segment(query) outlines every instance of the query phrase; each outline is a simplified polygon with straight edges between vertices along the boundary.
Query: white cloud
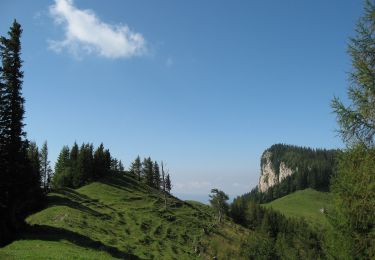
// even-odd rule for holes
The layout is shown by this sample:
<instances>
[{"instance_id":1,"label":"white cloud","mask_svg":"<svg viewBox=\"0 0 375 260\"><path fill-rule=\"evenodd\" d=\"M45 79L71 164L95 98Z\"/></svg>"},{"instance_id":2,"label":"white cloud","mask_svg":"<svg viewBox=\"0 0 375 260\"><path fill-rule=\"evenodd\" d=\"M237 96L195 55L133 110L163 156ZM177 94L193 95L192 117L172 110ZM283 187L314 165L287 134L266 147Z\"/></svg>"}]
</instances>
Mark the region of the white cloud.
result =
<instances>
[{"instance_id":1,"label":"white cloud","mask_svg":"<svg viewBox=\"0 0 375 260\"><path fill-rule=\"evenodd\" d=\"M108 58L128 58L134 56L139 56L145 53L146 49L146 43L144 37L139 33L131 31L127 25L112 25L102 22L92 10L80 10L74 6L73 0L55 0L54 5L50 6L49 11L56 24L62 25L65 31L65 38L60 41L49 41L49 48L60 53L63 49L67 49L73 54L80 57L84 54L94 54Z\"/></svg>"}]
</instances>

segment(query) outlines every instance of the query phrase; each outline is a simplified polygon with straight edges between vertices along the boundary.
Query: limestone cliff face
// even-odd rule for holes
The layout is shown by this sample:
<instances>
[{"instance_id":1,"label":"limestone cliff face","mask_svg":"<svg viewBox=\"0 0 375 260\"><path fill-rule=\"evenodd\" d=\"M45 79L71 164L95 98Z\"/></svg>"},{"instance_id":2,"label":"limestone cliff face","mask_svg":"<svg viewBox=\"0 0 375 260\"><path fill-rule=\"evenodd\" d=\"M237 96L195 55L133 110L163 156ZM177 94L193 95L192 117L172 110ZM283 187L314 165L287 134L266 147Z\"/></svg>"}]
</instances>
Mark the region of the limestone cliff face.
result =
<instances>
[{"instance_id":1,"label":"limestone cliff face","mask_svg":"<svg viewBox=\"0 0 375 260\"><path fill-rule=\"evenodd\" d=\"M271 160L272 153L270 151L266 151L262 156L261 162L261 173L258 186L259 190L259 191L264 192L268 190L271 187L279 183L285 178L293 173L292 169L288 168L285 164L284 162L281 162L279 166L278 173L276 171L273 167Z\"/></svg>"}]
</instances>

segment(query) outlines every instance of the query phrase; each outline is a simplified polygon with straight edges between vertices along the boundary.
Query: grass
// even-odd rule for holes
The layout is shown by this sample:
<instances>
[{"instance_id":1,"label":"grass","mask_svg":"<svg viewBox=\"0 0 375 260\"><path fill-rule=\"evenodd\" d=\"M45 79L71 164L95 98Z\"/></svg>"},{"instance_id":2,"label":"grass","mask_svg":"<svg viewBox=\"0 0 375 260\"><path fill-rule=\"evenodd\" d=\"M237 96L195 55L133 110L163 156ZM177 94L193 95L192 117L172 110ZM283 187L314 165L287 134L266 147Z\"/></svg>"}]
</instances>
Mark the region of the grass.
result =
<instances>
[{"instance_id":1,"label":"grass","mask_svg":"<svg viewBox=\"0 0 375 260\"><path fill-rule=\"evenodd\" d=\"M297 191L293 193L263 205L268 208L271 208L275 210L279 211L288 217L301 217L305 219L310 225L317 229L326 228L329 226L328 220L326 219L325 214L321 212L321 209L326 209L330 207L332 202L332 197L330 193L324 192L320 192L310 188L303 190Z\"/></svg>"},{"instance_id":2,"label":"grass","mask_svg":"<svg viewBox=\"0 0 375 260\"><path fill-rule=\"evenodd\" d=\"M219 225L215 221L210 207L197 202L185 202L169 196L169 208L165 209L162 194L137 181L130 177L126 176L109 176L99 182L95 182L75 190L67 188L59 190L49 194L47 208L27 218L28 227L18 240L0 249L0 259L156 259L208 259L216 256L220 259L242 259L239 253L242 240L249 235L249 231L229 221Z\"/></svg>"}]
</instances>

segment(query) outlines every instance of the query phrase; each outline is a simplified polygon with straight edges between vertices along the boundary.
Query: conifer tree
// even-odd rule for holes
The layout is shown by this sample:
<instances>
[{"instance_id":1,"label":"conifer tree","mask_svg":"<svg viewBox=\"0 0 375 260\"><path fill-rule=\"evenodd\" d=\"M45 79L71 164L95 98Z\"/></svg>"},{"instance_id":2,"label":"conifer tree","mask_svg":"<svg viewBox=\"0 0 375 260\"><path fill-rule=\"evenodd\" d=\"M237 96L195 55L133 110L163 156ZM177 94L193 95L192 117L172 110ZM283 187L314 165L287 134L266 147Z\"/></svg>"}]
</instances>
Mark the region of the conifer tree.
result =
<instances>
[{"instance_id":1,"label":"conifer tree","mask_svg":"<svg viewBox=\"0 0 375 260\"><path fill-rule=\"evenodd\" d=\"M143 173L144 182L148 185L152 187L154 186L153 165L153 163L150 157L146 158L144 158L142 171Z\"/></svg>"},{"instance_id":2,"label":"conifer tree","mask_svg":"<svg viewBox=\"0 0 375 260\"><path fill-rule=\"evenodd\" d=\"M40 157L39 150L35 142L31 142L28 144L27 151L27 155L29 162L31 170L31 172L34 177L38 182L38 183L40 187L42 182L41 167L41 162Z\"/></svg>"},{"instance_id":3,"label":"conifer tree","mask_svg":"<svg viewBox=\"0 0 375 260\"><path fill-rule=\"evenodd\" d=\"M70 151L68 146L64 146L61 151L58 157L57 161L55 165L55 173L52 179L52 182L53 188L69 187L73 187L73 178L71 168Z\"/></svg>"},{"instance_id":4,"label":"conifer tree","mask_svg":"<svg viewBox=\"0 0 375 260\"><path fill-rule=\"evenodd\" d=\"M93 167L93 171L94 179L100 178L104 176L107 172L105 160L105 154L104 145L101 143L99 147L96 150L94 154L93 161L94 166Z\"/></svg>"},{"instance_id":5,"label":"conifer tree","mask_svg":"<svg viewBox=\"0 0 375 260\"><path fill-rule=\"evenodd\" d=\"M141 180L142 168L142 164L139 156L137 156L135 160L132 163L129 170L131 174L133 174L138 180L139 181Z\"/></svg>"},{"instance_id":6,"label":"conifer tree","mask_svg":"<svg viewBox=\"0 0 375 260\"><path fill-rule=\"evenodd\" d=\"M161 180L159 179L161 179L159 166L157 162L155 161L153 164L153 184L154 188L158 189L159 190L160 190Z\"/></svg>"},{"instance_id":7,"label":"conifer tree","mask_svg":"<svg viewBox=\"0 0 375 260\"><path fill-rule=\"evenodd\" d=\"M211 192L212 193L208 196L212 199L210 199L210 203L214 209L216 213L218 218L218 222L221 223L224 216L227 213L229 205L228 206L227 200L229 199L228 195L224 193L224 192L217 189L212 189Z\"/></svg>"},{"instance_id":8,"label":"conifer tree","mask_svg":"<svg viewBox=\"0 0 375 260\"><path fill-rule=\"evenodd\" d=\"M118 169L119 167L119 172L122 172L120 173L124 172L125 169L123 164L121 160L119 160Z\"/></svg>"},{"instance_id":9,"label":"conifer tree","mask_svg":"<svg viewBox=\"0 0 375 260\"><path fill-rule=\"evenodd\" d=\"M37 207L41 200L42 196L40 185L40 180L33 170L27 154L28 141L25 139L26 135L23 129L24 125L23 121L24 117L24 99L22 96L22 83L23 73L21 69L22 63L21 56L21 44L20 39L22 32L21 26L15 19L6 37L0 37L0 56L1 60L0 81L0 165L1 169L0 188L0 244L4 242L17 232L24 223L24 219L30 210Z\"/></svg>"},{"instance_id":10,"label":"conifer tree","mask_svg":"<svg viewBox=\"0 0 375 260\"><path fill-rule=\"evenodd\" d=\"M166 190L169 194L172 188L171 179L170 180L170 175L169 172L166 176L165 184Z\"/></svg>"},{"instance_id":11,"label":"conifer tree","mask_svg":"<svg viewBox=\"0 0 375 260\"><path fill-rule=\"evenodd\" d=\"M352 59L352 65L353 69L350 76L350 84L348 90L348 94L352 104L346 107L338 98L334 98L332 106L337 116L337 120L340 126L340 132L343 140L347 143L348 147L339 159L337 175L333 181L332 190L335 197L335 207L329 214L335 233L327 246L329 252L336 257L336 251L341 254L338 258L355 259L375 259L375 253L375 148L374 144L375 126L375 10L375 2L367 0L365 4L365 11L356 28L357 35L351 41L349 48L349 53Z\"/></svg>"},{"instance_id":12,"label":"conifer tree","mask_svg":"<svg viewBox=\"0 0 375 260\"><path fill-rule=\"evenodd\" d=\"M45 141L42 147L40 154L41 169L42 183L43 188L45 192L49 192L48 191L50 188L51 181L52 175L52 170L50 165L50 161L48 159L48 150L47 141Z\"/></svg>"}]
</instances>

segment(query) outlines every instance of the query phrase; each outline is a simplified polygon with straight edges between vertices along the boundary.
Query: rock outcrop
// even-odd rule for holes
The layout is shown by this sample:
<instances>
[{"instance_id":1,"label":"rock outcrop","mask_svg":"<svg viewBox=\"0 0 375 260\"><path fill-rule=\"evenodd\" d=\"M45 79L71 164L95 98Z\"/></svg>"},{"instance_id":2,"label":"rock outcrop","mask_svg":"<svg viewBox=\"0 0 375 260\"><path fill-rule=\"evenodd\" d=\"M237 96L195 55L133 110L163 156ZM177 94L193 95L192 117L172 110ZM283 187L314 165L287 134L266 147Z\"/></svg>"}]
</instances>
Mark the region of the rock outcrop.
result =
<instances>
[{"instance_id":1,"label":"rock outcrop","mask_svg":"<svg viewBox=\"0 0 375 260\"><path fill-rule=\"evenodd\" d=\"M280 162L280 163L277 167L278 167L278 171L275 170L271 160L272 153L270 151L266 151L262 156L261 161L261 173L259 181L258 188L260 192L265 192L271 187L279 183L288 176L292 175L293 173L292 169L288 168L284 162Z\"/></svg>"}]
</instances>

